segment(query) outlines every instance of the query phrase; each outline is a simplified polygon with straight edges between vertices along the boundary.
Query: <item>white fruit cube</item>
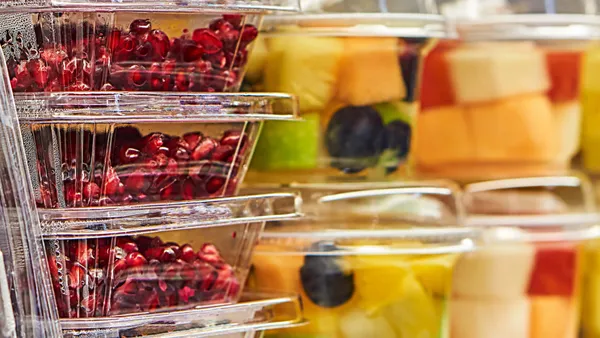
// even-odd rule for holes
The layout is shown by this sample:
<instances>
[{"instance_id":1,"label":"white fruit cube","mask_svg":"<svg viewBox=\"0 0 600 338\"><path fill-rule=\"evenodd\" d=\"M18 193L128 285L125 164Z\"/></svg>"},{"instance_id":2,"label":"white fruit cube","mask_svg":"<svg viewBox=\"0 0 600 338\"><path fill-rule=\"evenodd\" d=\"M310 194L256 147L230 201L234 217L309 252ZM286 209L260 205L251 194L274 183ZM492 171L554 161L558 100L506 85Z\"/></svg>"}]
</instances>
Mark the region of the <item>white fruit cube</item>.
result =
<instances>
[{"instance_id":1,"label":"white fruit cube","mask_svg":"<svg viewBox=\"0 0 600 338\"><path fill-rule=\"evenodd\" d=\"M266 91L284 92L299 96L301 112L311 112L323 110L328 102L332 99L338 79L338 72L342 55L345 53L343 39L331 37L287 36L267 39L268 55L264 70L264 87Z\"/></svg>"},{"instance_id":2,"label":"white fruit cube","mask_svg":"<svg viewBox=\"0 0 600 338\"><path fill-rule=\"evenodd\" d=\"M553 110L557 125L557 129L556 136L559 143L558 160L563 162L570 161L573 156L579 151L580 145L581 121L582 120L580 103L577 101L570 101L572 102L558 103L553 106Z\"/></svg>"},{"instance_id":3,"label":"white fruit cube","mask_svg":"<svg viewBox=\"0 0 600 338\"><path fill-rule=\"evenodd\" d=\"M533 246L526 244L509 244L505 245L493 245L480 250L462 255L458 260L455 266L453 276L453 294L459 297L478 297L498 299L509 299L524 296L528 287L535 256L535 250Z\"/></svg>"},{"instance_id":4,"label":"white fruit cube","mask_svg":"<svg viewBox=\"0 0 600 338\"><path fill-rule=\"evenodd\" d=\"M455 298L451 300L450 304L451 320L450 319L451 332L450 337L456 338L530 338L529 334L530 324L530 304L526 297L507 300L497 300L467 299Z\"/></svg>"},{"instance_id":5,"label":"white fruit cube","mask_svg":"<svg viewBox=\"0 0 600 338\"><path fill-rule=\"evenodd\" d=\"M531 43L490 43L467 45L449 52L448 59L450 67L451 80L458 103L477 103L494 101L517 95L546 92L550 86L549 76L547 71L545 54Z\"/></svg>"},{"instance_id":6,"label":"white fruit cube","mask_svg":"<svg viewBox=\"0 0 600 338\"><path fill-rule=\"evenodd\" d=\"M399 53L400 47L396 38L362 38L354 37L345 39L344 50L344 55L341 62L340 75L337 94L338 101L358 106L367 105L390 101L397 101L403 99L406 95L406 88L403 80L400 66Z\"/></svg>"}]
</instances>

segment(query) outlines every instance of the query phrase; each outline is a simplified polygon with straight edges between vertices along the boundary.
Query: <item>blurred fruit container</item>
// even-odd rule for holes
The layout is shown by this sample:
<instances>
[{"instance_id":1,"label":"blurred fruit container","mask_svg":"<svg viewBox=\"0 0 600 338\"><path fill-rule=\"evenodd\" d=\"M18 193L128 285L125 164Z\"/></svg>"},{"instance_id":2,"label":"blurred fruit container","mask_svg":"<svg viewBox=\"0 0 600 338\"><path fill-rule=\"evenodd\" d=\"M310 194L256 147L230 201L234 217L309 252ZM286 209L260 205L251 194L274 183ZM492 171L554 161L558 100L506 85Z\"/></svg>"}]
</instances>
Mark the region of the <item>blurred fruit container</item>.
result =
<instances>
[{"instance_id":1,"label":"blurred fruit container","mask_svg":"<svg viewBox=\"0 0 600 338\"><path fill-rule=\"evenodd\" d=\"M293 97L282 94L243 94L105 93L73 93L49 94L43 99L22 97L18 102L19 118L38 205L43 208L88 207L162 201L195 200L234 195L246 172L263 120L293 120L297 104Z\"/></svg>"},{"instance_id":2,"label":"blurred fruit container","mask_svg":"<svg viewBox=\"0 0 600 338\"><path fill-rule=\"evenodd\" d=\"M76 337L96 337L100 335L104 337L138 337L164 334L182 337L186 336L203 337L242 338L261 337L262 331L303 324L302 312L299 295L258 292L244 292L239 303L230 305L204 307L171 313L135 314L109 318L98 318L93 320L71 319L62 319L63 336L67 338Z\"/></svg>"},{"instance_id":3,"label":"blurred fruit container","mask_svg":"<svg viewBox=\"0 0 600 338\"><path fill-rule=\"evenodd\" d=\"M461 42L440 43L425 59L421 95L421 110L418 115L413 151L415 167L420 174L431 174L460 178L485 173L520 175L538 175L568 168L572 159L579 151L581 123L581 107L579 93L581 65L590 40L597 38L600 27L589 6L579 6L583 1L472 1L465 7L458 6L466 2L448 1L440 9L456 19ZM470 12L472 17L460 17Z\"/></svg>"},{"instance_id":4,"label":"blurred fruit container","mask_svg":"<svg viewBox=\"0 0 600 338\"><path fill-rule=\"evenodd\" d=\"M57 8L24 10L20 12L0 14L4 34L1 39L14 92L117 91L231 92L238 90L243 78L252 43L256 38L265 8L241 12L243 8L232 8L228 14L219 14L217 9L175 12L133 11L120 12L96 10L92 7L78 10L72 9L64 12Z\"/></svg>"},{"instance_id":5,"label":"blurred fruit container","mask_svg":"<svg viewBox=\"0 0 600 338\"><path fill-rule=\"evenodd\" d=\"M40 211L51 278L60 317L74 319L190 309L200 306L234 303L239 299L248 271L253 248L267 220L293 219L299 216L301 200L295 194L273 194L266 195L216 199L203 202L160 203L132 208L120 207L100 207L71 210L48 209Z\"/></svg>"},{"instance_id":6,"label":"blurred fruit container","mask_svg":"<svg viewBox=\"0 0 600 338\"><path fill-rule=\"evenodd\" d=\"M250 61L248 76L245 82L251 90L286 92L298 95L300 102L301 123L266 123L248 179L259 182L324 182L348 178L365 177L380 179L393 172L406 170L404 166L409 152L413 120L418 109L420 68L420 59L437 38L444 38L449 34L442 16L433 14L422 1L381 2L345 0L302 4L306 11L304 15L282 15L266 18L264 38L256 41L256 53Z\"/></svg>"},{"instance_id":7,"label":"blurred fruit container","mask_svg":"<svg viewBox=\"0 0 600 338\"><path fill-rule=\"evenodd\" d=\"M577 337L581 302L590 298L582 291L583 258L584 246L588 241L600 235L590 184L586 179L575 176L540 176L536 177L477 182L465 186L464 198L467 212L466 226L488 228L478 250L462 255L455 265L450 310L452 314L450 322L451 331L450 338L500 337L523 338L568 338Z\"/></svg>"},{"instance_id":8,"label":"blurred fruit container","mask_svg":"<svg viewBox=\"0 0 600 338\"><path fill-rule=\"evenodd\" d=\"M295 222L276 222L269 225L255 251L249 285L301 294L305 317L310 322L307 326L282 330L273 335L280 338L305 336L335 338L368 337L438 337L447 335L447 302L450 296L452 268L460 253L473 249L476 233L459 225L462 213L452 185L410 185L392 184L380 189L364 185L295 186L291 189L299 190L306 203L306 218Z\"/></svg>"}]
</instances>

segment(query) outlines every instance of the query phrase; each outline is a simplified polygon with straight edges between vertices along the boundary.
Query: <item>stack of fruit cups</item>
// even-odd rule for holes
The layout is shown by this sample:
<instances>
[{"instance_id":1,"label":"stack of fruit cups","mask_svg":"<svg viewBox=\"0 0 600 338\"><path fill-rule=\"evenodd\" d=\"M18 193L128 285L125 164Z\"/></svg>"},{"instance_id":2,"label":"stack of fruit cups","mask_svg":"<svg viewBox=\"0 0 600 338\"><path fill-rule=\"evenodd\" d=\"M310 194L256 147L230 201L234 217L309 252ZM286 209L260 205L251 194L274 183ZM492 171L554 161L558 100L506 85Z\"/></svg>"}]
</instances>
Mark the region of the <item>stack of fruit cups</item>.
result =
<instances>
[{"instance_id":1,"label":"stack of fruit cups","mask_svg":"<svg viewBox=\"0 0 600 338\"><path fill-rule=\"evenodd\" d=\"M263 120L294 120L298 104L293 96L286 94L236 94L244 77L247 61L264 14L275 9L291 9L288 3L221 1L152 4L151 12L143 1L106 2L67 0L56 3L36 3L29 7L13 1L14 7L1 6L0 20L5 36L1 41L6 60L5 82L12 87L35 199L42 222L42 232L48 264L49 278L61 324L72 335L100 333L111 336L131 336L178 331L182 335L204 336L227 332L213 326L253 330L291 323L259 314L269 299L255 299L224 312L214 306L239 302L254 244L266 221L298 218L301 201L293 194L234 197L245 175ZM295 303L294 297L287 297L287 305ZM283 203L286 210L274 208Z\"/></svg>"},{"instance_id":2,"label":"stack of fruit cups","mask_svg":"<svg viewBox=\"0 0 600 338\"><path fill-rule=\"evenodd\" d=\"M419 113L413 146L414 164L419 174L442 176L448 178L465 178L516 175L534 175L561 172L570 167L571 160L578 153L581 124L581 106L579 100L580 68L584 54L593 39L599 36L600 26L592 7L583 5L585 1L558 0L504 1L446 1L441 1L440 9L456 19L460 40L440 44L425 58L421 99L422 109ZM460 17L466 13L474 13L473 17Z\"/></svg>"},{"instance_id":3,"label":"stack of fruit cups","mask_svg":"<svg viewBox=\"0 0 600 338\"><path fill-rule=\"evenodd\" d=\"M300 293L309 325L273 333L277 338L294 337L362 338L367 337L389 338L400 337L446 337L448 333L448 302L450 297L453 267L460 254L474 249L478 233L461 226L463 213L455 186L444 182L423 182L414 184L330 184L294 185L291 189L302 192L307 218L299 221L272 223L267 227L256 250L249 282L257 286Z\"/></svg>"},{"instance_id":4,"label":"stack of fruit cups","mask_svg":"<svg viewBox=\"0 0 600 338\"><path fill-rule=\"evenodd\" d=\"M578 176L540 176L531 178L504 179L471 183L465 186L464 201L467 214L465 223L472 227L489 228L479 249L459 257L454 269L452 297L450 303L450 338L502 337L525 338L568 338L577 336L581 302L588 297L582 293L584 249L590 239L600 236L591 185L586 179Z\"/></svg>"},{"instance_id":5,"label":"stack of fruit cups","mask_svg":"<svg viewBox=\"0 0 600 338\"><path fill-rule=\"evenodd\" d=\"M281 15L265 19L266 32L257 40L256 52L250 62L245 85L258 91L281 91L296 94L300 101L301 123L272 122L266 123L247 181L262 183L315 182L334 182L346 179L382 180L393 172L406 173L413 122L419 106L419 86L421 58L438 38L445 38L449 32L441 15L432 14L433 8L420 0L394 2L345 0L333 1L306 2L303 6L307 13L300 15Z\"/></svg>"}]
</instances>

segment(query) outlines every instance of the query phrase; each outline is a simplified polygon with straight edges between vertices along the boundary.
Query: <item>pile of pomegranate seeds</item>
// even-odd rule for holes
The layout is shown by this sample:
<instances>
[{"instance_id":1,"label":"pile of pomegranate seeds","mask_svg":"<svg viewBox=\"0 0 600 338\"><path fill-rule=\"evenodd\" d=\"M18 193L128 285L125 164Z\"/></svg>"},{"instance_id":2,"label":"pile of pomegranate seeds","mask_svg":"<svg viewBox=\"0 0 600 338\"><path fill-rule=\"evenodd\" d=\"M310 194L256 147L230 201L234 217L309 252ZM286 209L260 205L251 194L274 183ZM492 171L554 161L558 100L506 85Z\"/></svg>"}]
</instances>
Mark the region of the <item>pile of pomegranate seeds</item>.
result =
<instances>
[{"instance_id":1,"label":"pile of pomegranate seeds","mask_svg":"<svg viewBox=\"0 0 600 338\"><path fill-rule=\"evenodd\" d=\"M198 132L187 133L181 137L156 132L143 136L135 127L120 127L115 130L111 143L107 134L94 134L89 131L71 130L59 133L60 137L61 168L54 168L54 160L46 149L50 128L37 130L35 135L37 148L39 181L40 180L38 206L48 208L55 208L59 206L56 184L55 173L62 174L65 207L79 207L117 205L148 202L189 200L232 195L236 190L238 181L237 177L240 165L244 161L248 144L246 135L237 130L226 130L220 138L213 138ZM111 146L107 159L107 146Z\"/></svg>"},{"instance_id":2,"label":"pile of pomegranate seeds","mask_svg":"<svg viewBox=\"0 0 600 338\"><path fill-rule=\"evenodd\" d=\"M213 302L226 302L235 298L240 288L240 284L231 266L224 261L216 247L211 244L204 244L197 252L188 244L180 246L175 243L165 243L158 237L137 236L116 238L116 246L111 247L112 238L83 240L73 240L61 242L65 250L59 255L55 252L49 252L49 267L55 292L60 318L80 318L188 307Z\"/></svg>"},{"instance_id":3,"label":"pile of pomegranate seeds","mask_svg":"<svg viewBox=\"0 0 600 338\"><path fill-rule=\"evenodd\" d=\"M170 38L163 31L153 28L149 19L135 19L126 30L113 30L106 25L85 22L55 25L36 25L36 33L40 50L21 50L21 60L7 59L12 88L16 92L40 92L104 90L151 91L179 91L218 92L236 90L241 82L241 74L247 61L247 47L258 35L257 27L243 23L242 15L224 15L210 23L208 28L199 28L190 33L185 33L180 37Z\"/></svg>"}]
</instances>

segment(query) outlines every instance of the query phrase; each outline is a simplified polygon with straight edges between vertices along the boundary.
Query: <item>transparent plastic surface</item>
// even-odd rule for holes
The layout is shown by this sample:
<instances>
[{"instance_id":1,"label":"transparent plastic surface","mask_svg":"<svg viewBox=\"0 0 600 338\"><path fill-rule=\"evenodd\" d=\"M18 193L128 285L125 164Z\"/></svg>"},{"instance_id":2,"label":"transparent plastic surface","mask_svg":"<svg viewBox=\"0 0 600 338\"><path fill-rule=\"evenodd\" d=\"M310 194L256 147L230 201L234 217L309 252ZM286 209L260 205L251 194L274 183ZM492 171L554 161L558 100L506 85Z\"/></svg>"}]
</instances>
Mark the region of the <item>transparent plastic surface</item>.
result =
<instances>
[{"instance_id":1,"label":"transparent plastic surface","mask_svg":"<svg viewBox=\"0 0 600 338\"><path fill-rule=\"evenodd\" d=\"M245 68L253 42L257 37L262 15L249 13L243 14L217 14L209 12L187 12L174 13L123 11L115 12L97 11L63 12L51 11L0 13L1 40L14 92L115 91L229 92L238 90L245 72Z\"/></svg>"},{"instance_id":2,"label":"transparent plastic surface","mask_svg":"<svg viewBox=\"0 0 600 338\"><path fill-rule=\"evenodd\" d=\"M441 12L450 18L455 20L460 34L469 39L536 39L565 40L569 39L588 40L593 37L598 37L599 27L598 22L594 17L600 9L596 0L437 0Z\"/></svg>"},{"instance_id":3,"label":"transparent plastic surface","mask_svg":"<svg viewBox=\"0 0 600 338\"><path fill-rule=\"evenodd\" d=\"M252 250L266 221L293 219L299 217L300 200L294 194L274 194L252 197L231 198L204 202L159 204L133 208L100 207L61 213L59 209L43 212L46 249L49 257L49 268L57 303L60 318L81 318L104 317L153 312L182 310L208 305L234 303L238 300L248 272Z\"/></svg>"},{"instance_id":4,"label":"transparent plastic surface","mask_svg":"<svg viewBox=\"0 0 600 338\"><path fill-rule=\"evenodd\" d=\"M412 151L415 168L419 175L435 175L457 179L515 175L541 175L569 168L571 161L580 150L580 137L582 126L582 105L580 101L580 87L583 61L589 44L582 42L550 42L525 40L521 41L457 42L441 42L425 57L421 95L421 110L417 116L415 136Z\"/></svg>"},{"instance_id":5,"label":"transparent plastic surface","mask_svg":"<svg viewBox=\"0 0 600 338\"><path fill-rule=\"evenodd\" d=\"M61 319L65 337L132 337L148 336L175 337L259 337L258 331L268 330L302 324L302 310L298 296L294 295L251 291L243 293L240 303L231 305L208 307L176 312L160 314L136 314L107 320L101 319Z\"/></svg>"},{"instance_id":6,"label":"transparent plastic surface","mask_svg":"<svg viewBox=\"0 0 600 338\"><path fill-rule=\"evenodd\" d=\"M582 296L584 249L590 239L599 238L598 220L589 183L586 179L575 176L548 176L479 182L466 185L464 198L467 208L467 225L483 227L489 227L487 242L476 251L467 253L458 259L454 271L452 297L450 302L451 320L451 337L552 337L563 338L577 336L581 302L585 302L588 296Z\"/></svg>"},{"instance_id":7,"label":"transparent plastic surface","mask_svg":"<svg viewBox=\"0 0 600 338\"><path fill-rule=\"evenodd\" d=\"M2 266L0 270L4 272L1 289L2 309L2 335L8 337L54 337L60 334L56 310L53 306L53 295L51 291L50 280L47 269L42 269L46 262L43 246L39 240L41 231L39 220L36 213L35 204L26 164L22 140L18 125L16 110L5 67L4 55L0 55L0 97L2 101L0 109L0 191L2 201L0 209L0 251L2 255Z\"/></svg>"},{"instance_id":8,"label":"transparent plastic surface","mask_svg":"<svg viewBox=\"0 0 600 338\"><path fill-rule=\"evenodd\" d=\"M443 337L447 332L447 303L451 288L452 267L460 254L472 250L479 233L457 225L458 216L439 218L445 225L432 221L440 206L435 197L453 198L456 203L456 195L448 196L440 185L436 194L429 186L417 187L408 185L403 188L361 190L356 187L334 188L313 188L314 199L306 201L308 218L294 222L273 223L267 228L255 250L249 283L258 287L296 292L301 295L306 318L310 321L307 326L281 330L272 334L276 337L320 336L327 337ZM362 205L367 207L361 217L344 217L340 214L317 214L309 203L320 202L328 209L356 210ZM308 187L302 195L310 195Z\"/></svg>"},{"instance_id":9,"label":"transparent plastic surface","mask_svg":"<svg viewBox=\"0 0 600 338\"><path fill-rule=\"evenodd\" d=\"M434 41L426 38L401 38L373 33L362 36L355 34L348 36L334 32L315 34L305 29L276 32L256 42L256 54L251 63L246 81L252 91L280 91L293 93L299 97L301 123L269 122L265 124L249 177L249 181L286 183L297 182L333 182L345 179L367 179L373 181L381 180L393 173L406 174L413 124L419 108L420 60Z\"/></svg>"},{"instance_id":10,"label":"transparent plastic surface","mask_svg":"<svg viewBox=\"0 0 600 338\"><path fill-rule=\"evenodd\" d=\"M263 120L293 120L296 107L295 102L290 96L274 94L255 95L203 94L134 94L96 93L92 95L64 93L31 98L21 97L20 121L38 206L44 208L82 207L132 204L162 201L195 200L234 195L247 170Z\"/></svg>"},{"instance_id":11,"label":"transparent plastic surface","mask_svg":"<svg viewBox=\"0 0 600 338\"><path fill-rule=\"evenodd\" d=\"M0 8L4 11L22 12L27 11L33 11L39 9L46 9L51 6L55 6L55 8L68 7L73 7L84 8L87 10L95 9L144 10L150 8L154 11L183 12L199 11L220 13L224 12L245 13L260 13L262 14L273 11L290 11L295 12L299 10L299 4L297 0L211 0L194 0L190 1L176 0L5 0L0 3Z\"/></svg>"}]
</instances>

